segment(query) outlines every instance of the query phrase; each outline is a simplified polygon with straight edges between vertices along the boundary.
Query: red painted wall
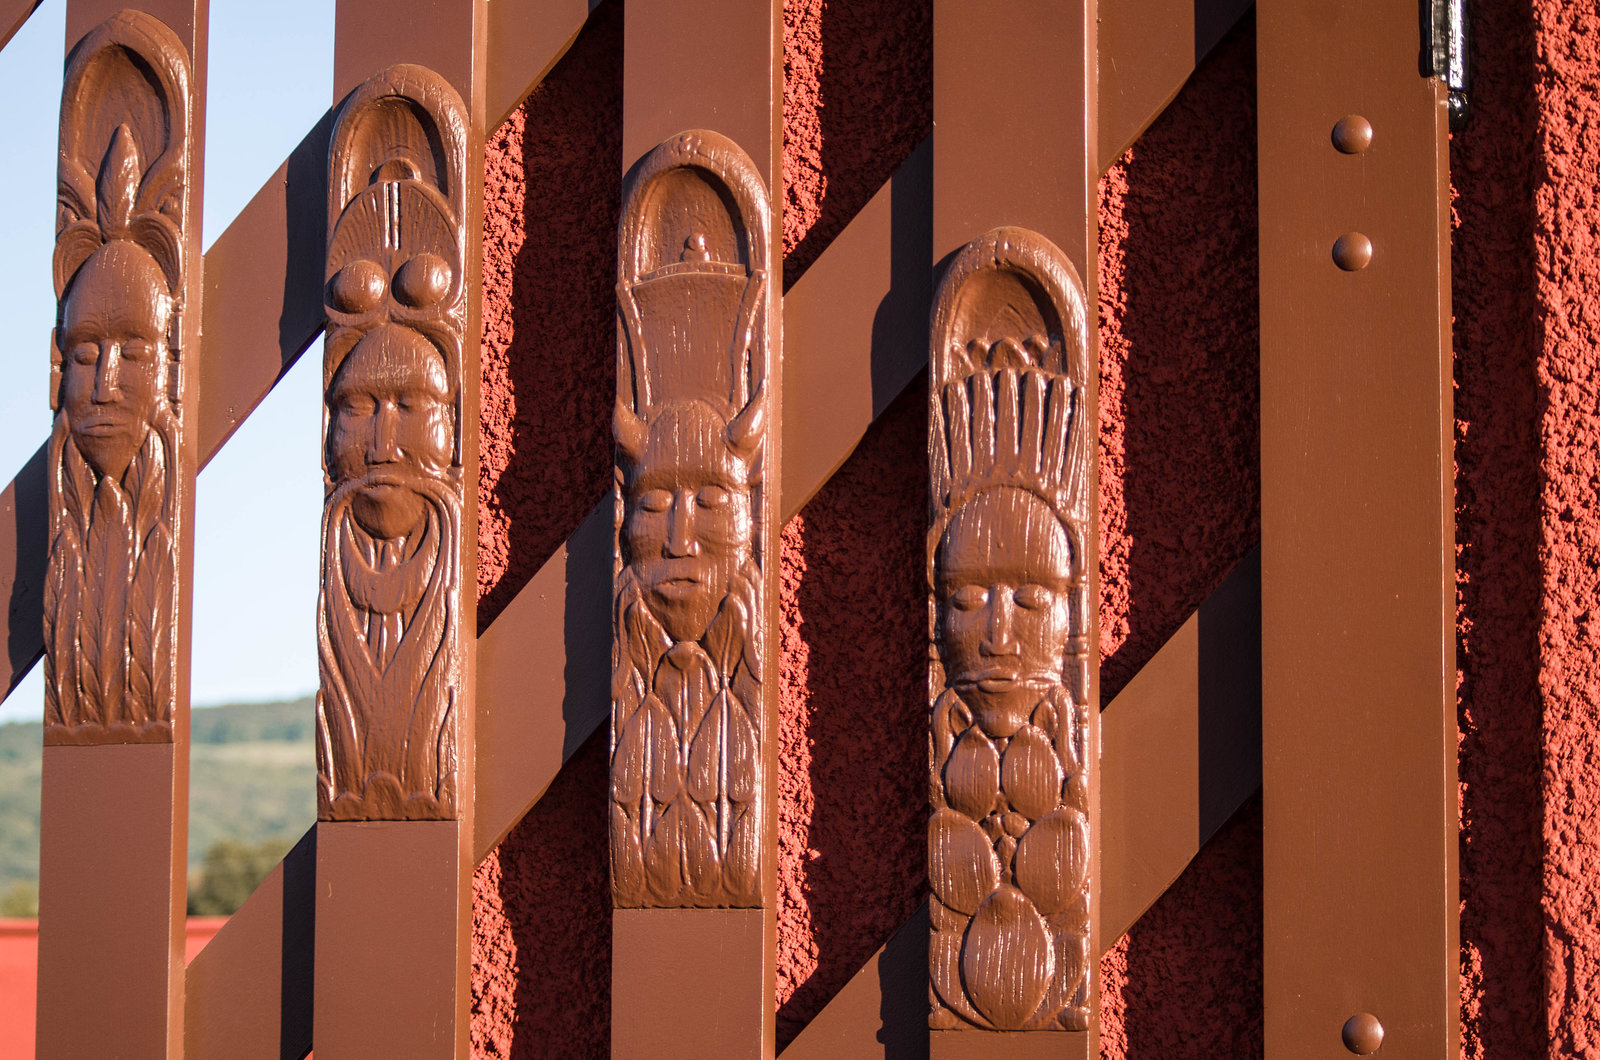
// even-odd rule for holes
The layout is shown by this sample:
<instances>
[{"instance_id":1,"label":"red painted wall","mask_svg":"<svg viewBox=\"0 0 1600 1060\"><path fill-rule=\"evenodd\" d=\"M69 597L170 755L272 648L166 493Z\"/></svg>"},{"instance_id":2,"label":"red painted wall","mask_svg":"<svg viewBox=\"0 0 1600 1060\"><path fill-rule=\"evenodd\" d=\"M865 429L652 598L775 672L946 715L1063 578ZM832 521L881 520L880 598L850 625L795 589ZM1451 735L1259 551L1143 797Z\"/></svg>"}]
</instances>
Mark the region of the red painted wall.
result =
<instances>
[{"instance_id":1,"label":"red painted wall","mask_svg":"<svg viewBox=\"0 0 1600 1060\"><path fill-rule=\"evenodd\" d=\"M1591 757L1600 725L1600 660L1589 625L1597 584L1600 295L1595 196L1600 185L1600 17L1588 3L1526 0L1475 7L1474 122L1451 145L1454 181L1464 1057L1600 1056L1599 774ZM1247 21L1207 61L1176 102L1101 183L1102 556L1103 683L1107 702L1258 539L1254 35ZM923 549L925 432L919 382L879 420L841 471L783 532L779 1027L781 1041L795 1035L924 896ZM621 3L600 6L567 58L489 144L486 238L480 625L490 621L608 489L613 362L613 240L620 185ZM476 877L474 1046L483 1057L606 1056L609 1004L604 734L578 754ZM790 0L786 10L785 282L792 283L931 128L931 41L928 0ZM1104 1056L1130 1060L1261 1055L1261 811L1251 802L1102 963Z\"/></svg>"}]
</instances>

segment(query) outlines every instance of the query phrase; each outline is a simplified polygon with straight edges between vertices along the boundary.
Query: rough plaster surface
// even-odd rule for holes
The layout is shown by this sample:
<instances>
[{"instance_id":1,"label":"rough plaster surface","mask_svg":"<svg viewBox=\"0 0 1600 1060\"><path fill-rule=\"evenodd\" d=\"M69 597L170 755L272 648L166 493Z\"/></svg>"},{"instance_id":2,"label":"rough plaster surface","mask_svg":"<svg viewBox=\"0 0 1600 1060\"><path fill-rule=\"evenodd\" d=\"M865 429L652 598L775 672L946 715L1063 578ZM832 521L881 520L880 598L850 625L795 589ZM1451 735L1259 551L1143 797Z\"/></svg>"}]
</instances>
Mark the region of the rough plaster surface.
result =
<instances>
[{"instance_id":1,"label":"rough plaster surface","mask_svg":"<svg viewBox=\"0 0 1600 1060\"><path fill-rule=\"evenodd\" d=\"M1541 477L1539 562L1542 573L1539 688L1543 704L1543 880L1545 1007L1551 1057L1600 1057L1600 722L1600 645L1594 637L1600 604L1600 454L1600 207L1600 13L1593 4L1535 0L1539 167L1534 205L1541 336L1537 375L1542 407L1540 426Z\"/></svg>"},{"instance_id":2,"label":"rough plaster surface","mask_svg":"<svg viewBox=\"0 0 1600 1060\"><path fill-rule=\"evenodd\" d=\"M1245 22L1222 43L1158 120L1100 181L1099 307L1100 311L1101 633L1103 703L1113 697L1259 540L1257 234L1253 23ZM1202 851L1169 891L1102 960L1102 1056L1119 1060L1178 1060L1261 1056L1261 816L1257 801L1241 811Z\"/></svg>"},{"instance_id":3,"label":"rough plaster surface","mask_svg":"<svg viewBox=\"0 0 1600 1060\"><path fill-rule=\"evenodd\" d=\"M1546 1055L1542 981L1541 867L1540 552L1540 282L1535 266L1535 192L1538 182L1538 108L1533 81L1535 29L1532 4L1478 5L1474 12L1472 120L1453 137L1450 160L1454 187L1453 280L1455 392L1459 774L1461 813L1462 1056L1472 1060L1529 1060Z\"/></svg>"},{"instance_id":4,"label":"rough plaster surface","mask_svg":"<svg viewBox=\"0 0 1600 1060\"><path fill-rule=\"evenodd\" d=\"M1454 139L1458 604L1461 748L1463 1056L1479 1060L1600 1056L1600 773L1592 758L1600 723L1600 663L1590 626L1597 591L1600 322L1595 193L1600 184L1600 17L1589 5L1537 1L1475 7L1474 124ZM1101 185L1103 687L1108 701L1257 539L1253 32L1241 26ZM921 381L877 423L849 462L783 534L779 1027L784 1041L804 1025L923 896L921 528L925 505ZM620 4L603 4L568 57L488 147L480 621L490 620L607 489L612 378L612 242L619 192ZM609 925L604 840L604 735L592 739L479 873L475 885L474 1050L485 1058L607 1055ZM785 273L792 284L930 127L928 4L790 2L785 13ZM1130 1060L1260 1056L1260 809L1248 804L1102 963L1104 1056Z\"/></svg>"}]
</instances>

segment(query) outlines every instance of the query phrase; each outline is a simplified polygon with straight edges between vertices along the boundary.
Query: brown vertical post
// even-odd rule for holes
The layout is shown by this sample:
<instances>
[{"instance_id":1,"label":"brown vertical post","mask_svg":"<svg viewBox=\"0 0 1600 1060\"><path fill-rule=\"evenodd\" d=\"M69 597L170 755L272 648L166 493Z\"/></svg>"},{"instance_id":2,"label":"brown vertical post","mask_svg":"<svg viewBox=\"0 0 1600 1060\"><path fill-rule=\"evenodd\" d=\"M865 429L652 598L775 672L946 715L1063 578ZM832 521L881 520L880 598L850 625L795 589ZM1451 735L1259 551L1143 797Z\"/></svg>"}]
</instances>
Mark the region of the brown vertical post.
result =
<instances>
[{"instance_id":1,"label":"brown vertical post","mask_svg":"<svg viewBox=\"0 0 1600 1060\"><path fill-rule=\"evenodd\" d=\"M613 899L612 1052L615 1057L772 1057L775 1046L775 791L781 407L781 4L775 0L637 0L626 5L623 154L626 181L619 247L618 489L615 576L611 834Z\"/></svg>"},{"instance_id":2,"label":"brown vertical post","mask_svg":"<svg viewBox=\"0 0 1600 1060\"><path fill-rule=\"evenodd\" d=\"M37 1050L39 1057L182 1056L189 668L196 380L201 268L200 232L207 4L202 0L156 0L125 11L122 4L80 1L69 5L61 127L54 276L59 308L52 340L52 405L57 415L46 454L50 547L44 604L46 687L41 853L41 921Z\"/></svg>"},{"instance_id":3,"label":"brown vertical post","mask_svg":"<svg viewBox=\"0 0 1600 1060\"><path fill-rule=\"evenodd\" d=\"M1418 75L1418 6L1410 0L1355 0L1342 4L1278 0L1258 7L1261 264L1263 732L1266 1051L1270 1058L1330 1058L1368 1053L1443 1060L1458 1053L1457 791L1454 692L1452 435L1445 89Z\"/></svg>"},{"instance_id":4,"label":"brown vertical post","mask_svg":"<svg viewBox=\"0 0 1600 1060\"><path fill-rule=\"evenodd\" d=\"M335 84L337 104L329 150L324 380L325 486L323 573L318 618L321 687L318 699L319 803L313 1042L318 1057L467 1057L469 1048L478 387L485 6L482 0L440 6L421 0L346 0L338 9Z\"/></svg>"},{"instance_id":5,"label":"brown vertical post","mask_svg":"<svg viewBox=\"0 0 1600 1060\"><path fill-rule=\"evenodd\" d=\"M993 861L999 874L994 894L950 890L995 936L962 955L955 917L942 927L937 914L929 945L932 983L931 1050L934 1058L1098 1055L1098 998L1092 956L1099 954L1098 919L1098 637L1092 602L1098 599L1095 432L1097 400L1094 306L1096 150L1095 0L938 0L934 19L933 253L947 280L981 269L994 277L936 297L934 340L986 342L1002 350L980 358L983 367L1029 379L1020 392L999 382L967 394L972 403L987 399L990 425L1010 430L1014 445L1046 445L1045 459L1026 463L1057 486L1049 513L1013 511L1009 531L1030 541L1050 526L1071 536L1072 571L1051 596L1050 615L1076 598L1076 613L1062 632L1065 687L1057 698L1072 709L1034 711L1017 732L1051 729L1029 763L1061 770L1063 784L1052 798L1029 798L1010 764L1000 765L1001 797L1024 802L1036 821L997 815L984 843L955 843L950 785L965 799L963 763L951 761L959 731L943 744L936 708L932 738L936 812L930 829L930 875L949 857L960 857L978 880ZM1022 881L1040 866L1024 866L1015 832L1039 830L1047 817L1057 875L1050 894ZM1022 936L1053 974L1005 978L1001 965L1016 959L1008 932ZM992 727L977 719L987 738L1017 739L1007 707L996 702ZM936 604L947 581L935 561L947 550L930 536L930 585ZM996 984L980 1004L969 987L984 967ZM975 414L965 422L970 438L994 448ZM1030 423L1077 454L1077 461L1035 437ZM1035 399L1030 416L1022 395L1059 397L1061 409ZM1013 489L1019 505L1037 493ZM966 314L972 334L952 324ZM991 533L988 518L977 518L974 526ZM953 485L960 467L949 467L945 478ZM951 865L951 884L963 870Z\"/></svg>"}]
</instances>

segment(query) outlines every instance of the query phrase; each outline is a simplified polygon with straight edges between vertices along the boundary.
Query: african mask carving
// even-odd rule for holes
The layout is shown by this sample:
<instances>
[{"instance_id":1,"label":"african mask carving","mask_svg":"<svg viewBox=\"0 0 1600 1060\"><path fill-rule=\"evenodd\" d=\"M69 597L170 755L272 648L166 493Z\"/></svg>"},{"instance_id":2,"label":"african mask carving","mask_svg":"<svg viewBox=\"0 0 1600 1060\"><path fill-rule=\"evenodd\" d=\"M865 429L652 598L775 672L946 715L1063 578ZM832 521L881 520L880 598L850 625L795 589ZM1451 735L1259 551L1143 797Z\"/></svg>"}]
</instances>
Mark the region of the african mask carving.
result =
<instances>
[{"instance_id":1,"label":"african mask carving","mask_svg":"<svg viewBox=\"0 0 1600 1060\"><path fill-rule=\"evenodd\" d=\"M931 1019L933 1028L1081 1030L1089 1025L1091 823L1090 644L1084 535L1089 531L1089 448L1094 422L1085 400L1088 337L1083 289L1070 263L1043 236L1004 227L970 243L955 257L936 294L931 336L930 443L932 526L928 543L932 638L930 735L932 815L929 831Z\"/></svg>"},{"instance_id":2,"label":"african mask carving","mask_svg":"<svg viewBox=\"0 0 1600 1060\"><path fill-rule=\"evenodd\" d=\"M321 684L318 700L319 817L324 820L456 818L461 691L462 359L467 312L464 280L466 117L461 99L444 80L420 66L398 65L364 83L342 105L332 136L326 302L323 564L318 632Z\"/></svg>"},{"instance_id":3,"label":"african mask carving","mask_svg":"<svg viewBox=\"0 0 1600 1060\"><path fill-rule=\"evenodd\" d=\"M51 393L55 417L48 453L51 548L44 606L46 744L170 742L174 704L177 550L183 513L181 319L186 293L185 251L188 234L189 94L187 52L175 34L148 14L122 11L87 33L68 57L62 101L54 278L59 310L53 338Z\"/></svg>"},{"instance_id":4,"label":"african mask carving","mask_svg":"<svg viewBox=\"0 0 1600 1060\"><path fill-rule=\"evenodd\" d=\"M763 764L768 736L763 703L763 647L767 622L762 573L772 538L770 503L763 472L768 426L771 299L767 193L751 161L732 142L712 132L689 132L665 142L641 160L627 181L619 249L619 368L615 427L617 462L611 832L613 896L617 906L760 906L765 820Z\"/></svg>"}]
</instances>

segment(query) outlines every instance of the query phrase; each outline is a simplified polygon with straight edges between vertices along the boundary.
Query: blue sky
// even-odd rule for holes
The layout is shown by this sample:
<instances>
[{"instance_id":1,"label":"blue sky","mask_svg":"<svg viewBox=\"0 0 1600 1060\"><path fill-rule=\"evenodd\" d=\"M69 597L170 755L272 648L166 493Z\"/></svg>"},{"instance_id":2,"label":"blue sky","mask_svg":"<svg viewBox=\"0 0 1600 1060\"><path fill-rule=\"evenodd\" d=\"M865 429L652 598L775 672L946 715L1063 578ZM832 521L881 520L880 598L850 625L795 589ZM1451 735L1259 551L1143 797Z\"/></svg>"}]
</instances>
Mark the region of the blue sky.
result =
<instances>
[{"instance_id":1,"label":"blue sky","mask_svg":"<svg viewBox=\"0 0 1600 1060\"><path fill-rule=\"evenodd\" d=\"M196 528L193 701L197 705L293 697L311 692L317 681L314 629L318 571L317 540L321 506L319 344L315 344L198 478ZM64 37L64 0L47 0L0 54L0 99L7 100L7 164L0 168L0 245L0 289L8 290L14 340L0 354L0 468L0 483L11 478L44 439L50 426L47 387L54 302L51 284L58 112ZM279 0L269 6L242 0L214 0L211 8L203 229L208 248L331 103L335 0ZM42 686L38 668L0 707L0 721L37 719L42 713Z\"/></svg>"}]
</instances>

